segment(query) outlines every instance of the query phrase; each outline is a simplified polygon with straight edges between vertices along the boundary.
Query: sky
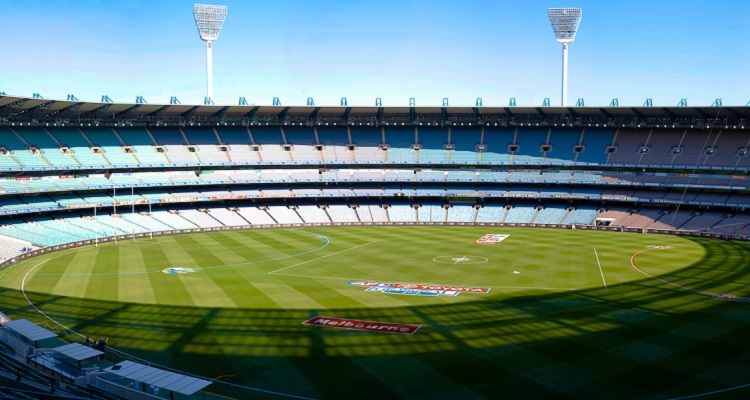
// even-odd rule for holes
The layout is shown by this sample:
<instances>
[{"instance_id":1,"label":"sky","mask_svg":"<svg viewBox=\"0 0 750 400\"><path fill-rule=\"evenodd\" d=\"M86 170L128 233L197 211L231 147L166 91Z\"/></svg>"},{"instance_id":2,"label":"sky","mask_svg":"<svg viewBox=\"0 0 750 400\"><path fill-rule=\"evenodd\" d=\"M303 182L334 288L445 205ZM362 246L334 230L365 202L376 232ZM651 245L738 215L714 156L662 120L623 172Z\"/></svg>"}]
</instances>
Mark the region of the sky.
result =
<instances>
[{"instance_id":1,"label":"sky","mask_svg":"<svg viewBox=\"0 0 750 400\"><path fill-rule=\"evenodd\" d=\"M519 105L540 105L547 96L557 106L561 96L562 48L555 38L547 16L547 7L582 7L583 15L576 39L569 49L569 105L583 97L586 106L606 106L616 97L621 105L641 106L648 97L657 105L673 106L686 97L690 106L709 105L718 97L727 105L744 105L750 101L750 0L652 0L462 1L364 0L333 1L285 0L262 2L227 0L216 3L228 6L228 16L213 49L214 103L231 106L243 95L250 104L271 104L273 97L279 97L283 105L304 105L310 96L317 105L338 105L344 96L350 106L372 106L379 96L384 106L404 106L414 97L418 106L438 106L448 97L450 106L473 106L479 97L485 106L504 106L514 97ZM202 104L206 91L206 54L193 19L193 1L93 0L0 0L0 23L4 37L0 45L0 92L27 97L37 92L46 98L65 99L69 93L84 101L100 101L105 94L117 102L133 102L139 94L152 104L165 104L174 95L184 104Z\"/></svg>"}]
</instances>

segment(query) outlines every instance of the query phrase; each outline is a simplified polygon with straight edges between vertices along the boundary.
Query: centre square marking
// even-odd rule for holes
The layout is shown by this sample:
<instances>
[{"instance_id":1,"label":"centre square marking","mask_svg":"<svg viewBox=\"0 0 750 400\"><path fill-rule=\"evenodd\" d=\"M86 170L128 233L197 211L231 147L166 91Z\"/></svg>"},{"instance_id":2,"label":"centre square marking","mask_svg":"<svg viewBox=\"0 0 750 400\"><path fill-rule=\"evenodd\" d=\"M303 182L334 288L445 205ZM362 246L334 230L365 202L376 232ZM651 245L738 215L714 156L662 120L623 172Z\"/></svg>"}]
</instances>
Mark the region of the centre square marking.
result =
<instances>
[{"instance_id":1,"label":"centre square marking","mask_svg":"<svg viewBox=\"0 0 750 400\"><path fill-rule=\"evenodd\" d=\"M465 255L463 256L439 256L433 258L433 262L444 264L477 264L486 263L488 260L488 258L479 256L469 256Z\"/></svg>"},{"instance_id":2,"label":"centre square marking","mask_svg":"<svg viewBox=\"0 0 750 400\"><path fill-rule=\"evenodd\" d=\"M366 291L378 292L388 294L427 296L456 296L461 293L474 293L481 294L490 292L490 288L484 287L469 287L441 285L415 284L387 283L366 281L364 282L347 282L348 285L360 287L367 287Z\"/></svg>"}]
</instances>

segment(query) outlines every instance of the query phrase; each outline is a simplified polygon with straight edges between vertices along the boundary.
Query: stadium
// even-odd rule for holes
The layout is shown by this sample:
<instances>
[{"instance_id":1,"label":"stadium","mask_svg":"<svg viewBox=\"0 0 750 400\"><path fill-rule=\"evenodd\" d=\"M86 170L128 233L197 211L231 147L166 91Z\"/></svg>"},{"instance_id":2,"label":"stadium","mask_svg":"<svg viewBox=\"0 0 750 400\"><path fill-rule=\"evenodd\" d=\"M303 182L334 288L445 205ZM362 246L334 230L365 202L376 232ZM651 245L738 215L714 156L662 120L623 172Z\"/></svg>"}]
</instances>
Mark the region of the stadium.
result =
<instances>
[{"instance_id":1,"label":"stadium","mask_svg":"<svg viewBox=\"0 0 750 400\"><path fill-rule=\"evenodd\" d=\"M191 399L447 398L722 399L750 397L747 339L750 266L750 106L724 106L719 99L709 106L656 106L649 100L642 106L566 105L567 80L563 80L563 104L484 106L479 98L474 105L408 106L349 106L345 98L337 106L295 105L251 105L242 97L237 105L214 105L209 65L209 87L204 104L130 102L64 100L0 94L0 353L0 398Z\"/></svg>"}]
</instances>

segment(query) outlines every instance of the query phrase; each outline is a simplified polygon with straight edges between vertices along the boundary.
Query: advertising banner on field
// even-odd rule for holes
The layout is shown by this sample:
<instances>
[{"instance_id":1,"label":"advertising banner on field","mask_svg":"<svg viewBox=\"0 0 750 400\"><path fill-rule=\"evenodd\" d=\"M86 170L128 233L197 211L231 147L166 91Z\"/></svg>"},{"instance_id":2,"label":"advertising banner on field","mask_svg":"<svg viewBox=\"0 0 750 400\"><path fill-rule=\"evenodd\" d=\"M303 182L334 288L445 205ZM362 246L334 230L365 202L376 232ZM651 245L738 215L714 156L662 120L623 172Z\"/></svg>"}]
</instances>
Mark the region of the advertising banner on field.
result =
<instances>
[{"instance_id":1,"label":"advertising banner on field","mask_svg":"<svg viewBox=\"0 0 750 400\"><path fill-rule=\"evenodd\" d=\"M305 321L301 324L308 325L353 330L373 332L395 333L399 334L412 335L422 326L420 325L406 324L383 322L368 321L360 320L316 316Z\"/></svg>"}]
</instances>

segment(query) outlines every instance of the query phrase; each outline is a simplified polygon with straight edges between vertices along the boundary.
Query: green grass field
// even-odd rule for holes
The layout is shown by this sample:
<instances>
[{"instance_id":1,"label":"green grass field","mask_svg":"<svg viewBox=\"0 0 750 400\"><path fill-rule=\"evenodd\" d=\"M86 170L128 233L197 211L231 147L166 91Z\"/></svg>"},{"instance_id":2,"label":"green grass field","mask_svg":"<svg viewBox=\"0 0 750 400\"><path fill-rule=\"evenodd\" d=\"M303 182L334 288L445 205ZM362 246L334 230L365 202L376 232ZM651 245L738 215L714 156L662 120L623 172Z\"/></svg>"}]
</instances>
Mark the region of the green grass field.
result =
<instances>
[{"instance_id":1,"label":"green grass field","mask_svg":"<svg viewBox=\"0 0 750 400\"><path fill-rule=\"evenodd\" d=\"M109 337L110 346L152 362L229 383L306 398L496 398L651 399L677 398L750 384L750 304L713 298L711 292L750 297L750 248L749 244L659 235L570 230L470 227L344 227L239 231L161 237L63 251L34 258L0 272L1 301L7 315L55 326L25 300L23 289L32 304L53 320L85 335ZM350 281L368 281L490 287L489 294L461 293L456 296L412 296L381 293L346 284ZM312 316L320 316L422 325L413 336L301 325ZM280 398L284 396L216 383L208 389L238 398ZM472 242L488 232L511 235L499 245L476 245ZM703 399L750 398L750 387L701 397ZM670 246L646 251L635 258L637 266L650 274L694 290L674 286L642 274L631 265L631 256L652 246ZM160 271L170 267L192 268L196 272L170 275ZM67 340L81 340L71 333Z\"/></svg>"}]
</instances>

